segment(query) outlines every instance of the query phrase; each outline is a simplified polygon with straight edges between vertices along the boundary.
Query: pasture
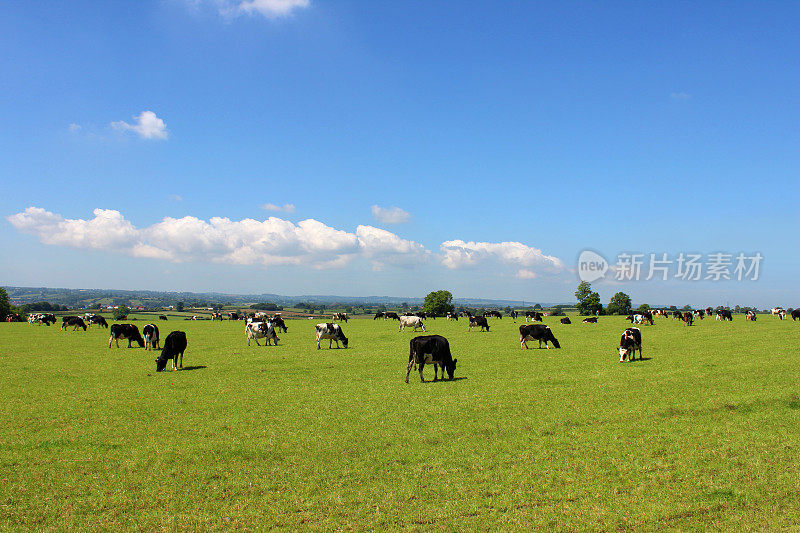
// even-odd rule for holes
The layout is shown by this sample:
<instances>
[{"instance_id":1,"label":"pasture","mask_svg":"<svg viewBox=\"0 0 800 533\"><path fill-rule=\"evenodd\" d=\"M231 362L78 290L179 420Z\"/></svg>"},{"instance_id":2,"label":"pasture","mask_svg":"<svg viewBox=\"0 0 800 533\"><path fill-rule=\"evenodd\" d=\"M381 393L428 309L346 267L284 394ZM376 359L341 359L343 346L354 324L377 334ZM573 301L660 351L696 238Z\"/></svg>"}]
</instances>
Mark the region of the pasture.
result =
<instances>
[{"instance_id":1,"label":"pasture","mask_svg":"<svg viewBox=\"0 0 800 533\"><path fill-rule=\"evenodd\" d=\"M732 324L699 319L691 328L671 319L657 318L655 326L642 326L644 360L620 365L617 348L622 330L629 325L622 317L601 317L598 325L560 325L557 317L545 317L563 348L519 350L518 321L490 319L491 332L467 332L467 321L427 320L428 332L447 336L458 363L454 381L420 383L417 372L404 384L410 338L424 333L398 333L397 321L352 320L342 325L351 348L315 350L314 320L291 320L277 347L247 346L243 322L158 321L162 339L172 330L186 330L188 342L183 371L155 373L156 352L108 346L108 330L70 331L25 324L0 324L0 520L3 530L170 529L454 530L777 529L796 529L800 514L800 325L766 316L751 324L738 315Z\"/></svg>"}]
</instances>

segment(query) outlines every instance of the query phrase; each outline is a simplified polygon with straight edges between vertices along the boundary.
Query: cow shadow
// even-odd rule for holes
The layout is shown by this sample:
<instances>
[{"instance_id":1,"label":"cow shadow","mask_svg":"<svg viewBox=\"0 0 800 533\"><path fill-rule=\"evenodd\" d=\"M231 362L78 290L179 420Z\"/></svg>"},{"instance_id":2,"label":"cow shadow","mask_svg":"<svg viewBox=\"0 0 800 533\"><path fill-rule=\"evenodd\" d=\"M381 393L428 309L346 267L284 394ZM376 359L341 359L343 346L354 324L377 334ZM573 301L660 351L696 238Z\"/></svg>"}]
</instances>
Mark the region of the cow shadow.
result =
<instances>
[{"instance_id":1,"label":"cow shadow","mask_svg":"<svg viewBox=\"0 0 800 533\"><path fill-rule=\"evenodd\" d=\"M421 383L422 384L434 384L447 383L464 380L469 379L466 377L456 377L451 380L447 379L439 379L435 381L430 379L426 379L426 381Z\"/></svg>"},{"instance_id":2,"label":"cow shadow","mask_svg":"<svg viewBox=\"0 0 800 533\"><path fill-rule=\"evenodd\" d=\"M630 362L648 361L652 359L653 358L647 357L649 358L642 358L636 359Z\"/></svg>"},{"instance_id":3,"label":"cow shadow","mask_svg":"<svg viewBox=\"0 0 800 533\"><path fill-rule=\"evenodd\" d=\"M203 369L208 368L204 365L198 365L194 366L187 366L182 368L181 371L186 371Z\"/></svg>"}]
</instances>

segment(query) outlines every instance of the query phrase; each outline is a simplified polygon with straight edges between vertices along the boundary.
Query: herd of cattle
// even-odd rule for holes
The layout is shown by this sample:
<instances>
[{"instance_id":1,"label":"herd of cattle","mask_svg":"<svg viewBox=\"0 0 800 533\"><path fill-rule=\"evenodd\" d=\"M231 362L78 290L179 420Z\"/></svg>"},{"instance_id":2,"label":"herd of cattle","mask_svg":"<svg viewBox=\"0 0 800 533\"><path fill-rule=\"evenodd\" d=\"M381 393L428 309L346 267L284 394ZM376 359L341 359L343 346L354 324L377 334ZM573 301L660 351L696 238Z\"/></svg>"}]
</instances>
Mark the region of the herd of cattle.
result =
<instances>
[{"instance_id":1,"label":"herd of cattle","mask_svg":"<svg viewBox=\"0 0 800 533\"><path fill-rule=\"evenodd\" d=\"M141 333L135 324L114 324L110 326L102 316L88 312L82 316L70 315L61 317L62 323L61 330L81 328L85 331L93 325L110 329L109 348L120 340L128 340L128 348L134 342L146 350L161 349L161 354L156 360L156 372L165 370L168 361L172 361L172 370L183 367L183 354L187 346L186 333L181 331L171 331L161 348L158 325L146 324ZM733 315L729 310L708 308L704 310L685 311L641 310L625 317L632 325L622 333L619 348L620 362L635 360L637 349L642 359L642 331L633 325L655 325L654 316L671 317L691 326L695 318L703 319L714 315L718 321L733 321ZM434 380L438 380L438 370L440 366L443 380L445 371L452 380L458 359L453 359L447 339L439 335L425 335L411 338L406 383L412 368L419 368L420 378L424 383L423 370L426 363L434 365ZM265 345L278 344L278 332L286 333L288 328L280 314L252 313L246 314L230 312L228 320L245 320L245 334L248 344L253 340L260 346L259 339L265 339ZM525 324L519 325L520 349L528 349L527 341L538 341L539 348L562 347L548 325L527 322L542 322L544 314L529 310L525 315ZM333 322L315 324L317 350L321 340L329 340L329 348L335 343L347 349L349 341L337 321L348 322L347 313L336 313L332 315ZM437 317L423 312L398 314L391 312L376 313L373 320L380 318L398 320L400 333L408 327L426 332L424 319ZM449 313L444 317L450 320L458 320L460 316L468 319L468 333L474 328L490 332L488 317L503 318L498 311L488 311L478 316L466 311L461 313ZM48 326L57 322L56 315L49 313L35 313L28 316L28 323ZM788 312L781 308L773 308L771 313L783 321ZM789 311L793 320L800 320L800 308ZM746 321L756 321L757 315L749 310L745 315ZM598 316L584 318L582 323L598 323ZM560 324L572 324L568 317L562 317ZM520 315L516 310L508 314L515 320ZM214 313L212 320L222 320L222 314ZM167 316L159 315L159 320L167 320Z\"/></svg>"}]
</instances>

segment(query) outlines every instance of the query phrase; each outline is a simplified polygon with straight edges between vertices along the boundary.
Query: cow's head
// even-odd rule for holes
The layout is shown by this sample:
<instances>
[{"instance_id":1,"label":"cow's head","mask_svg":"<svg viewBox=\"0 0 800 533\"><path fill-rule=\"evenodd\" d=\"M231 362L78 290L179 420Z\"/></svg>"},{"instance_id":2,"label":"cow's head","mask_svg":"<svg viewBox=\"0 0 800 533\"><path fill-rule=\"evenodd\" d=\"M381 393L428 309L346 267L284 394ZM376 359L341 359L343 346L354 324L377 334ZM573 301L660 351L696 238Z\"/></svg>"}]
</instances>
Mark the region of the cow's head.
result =
<instances>
[{"instance_id":1,"label":"cow's head","mask_svg":"<svg viewBox=\"0 0 800 533\"><path fill-rule=\"evenodd\" d=\"M550 333L550 340L555 348L560 349L560 345L559 343L552 333L551 331Z\"/></svg>"},{"instance_id":2,"label":"cow's head","mask_svg":"<svg viewBox=\"0 0 800 533\"><path fill-rule=\"evenodd\" d=\"M448 374L449 379L452 380L454 379L454 373L456 368L457 360L458 359L453 359L451 363L446 365L446 369Z\"/></svg>"},{"instance_id":3,"label":"cow's head","mask_svg":"<svg viewBox=\"0 0 800 533\"><path fill-rule=\"evenodd\" d=\"M132 339L134 341L138 343L140 345L138 346L143 348L145 344L144 341L144 340L141 335L137 333L136 337Z\"/></svg>"},{"instance_id":4,"label":"cow's head","mask_svg":"<svg viewBox=\"0 0 800 533\"><path fill-rule=\"evenodd\" d=\"M167 361L168 359L164 357L160 357L155 359L156 365L156 371L159 372L164 371L166 367Z\"/></svg>"},{"instance_id":5,"label":"cow's head","mask_svg":"<svg viewBox=\"0 0 800 533\"><path fill-rule=\"evenodd\" d=\"M348 339L342 334L340 334L340 339L345 349L348 347Z\"/></svg>"},{"instance_id":6,"label":"cow's head","mask_svg":"<svg viewBox=\"0 0 800 533\"><path fill-rule=\"evenodd\" d=\"M630 354L631 348L629 347L624 347L620 346L619 351L620 358L619 362L624 362L625 359L628 358L630 359Z\"/></svg>"}]
</instances>

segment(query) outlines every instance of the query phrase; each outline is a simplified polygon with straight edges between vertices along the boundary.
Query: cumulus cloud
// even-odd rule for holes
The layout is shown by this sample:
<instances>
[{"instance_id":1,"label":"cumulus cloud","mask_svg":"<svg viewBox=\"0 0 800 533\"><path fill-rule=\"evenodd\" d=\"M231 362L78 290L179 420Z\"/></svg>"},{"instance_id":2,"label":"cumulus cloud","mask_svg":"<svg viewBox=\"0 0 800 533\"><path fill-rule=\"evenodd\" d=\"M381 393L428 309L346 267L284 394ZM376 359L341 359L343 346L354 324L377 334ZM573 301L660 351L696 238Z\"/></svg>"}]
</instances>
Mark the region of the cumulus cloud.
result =
<instances>
[{"instance_id":1,"label":"cumulus cloud","mask_svg":"<svg viewBox=\"0 0 800 533\"><path fill-rule=\"evenodd\" d=\"M296 208L293 204L288 203L281 206L274 204L270 203L266 203L261 205L261 209L269 211L279 212L294 213Z\"/></svg>"},{"instance_id":2,"label":"cumulus cloud","mask_svg":"<svg viewBox=\"0 0 800 533\"><path fill-rule=\"evenodd\" d=\"M475 266L490 261L498 261L503 264L518 267L517 276L522 279L530 279L536 276L541 272L556 273L564 270L564 264L559 258L546 255L539 249L517 242L502 242L498 243L452 240L441 243L440 249L442 256L442 264L449 269L458 269Z\"/></svg>"},{"instance_id":3,"label":"cumulus cloud","mask_svg":"<svg viewBox=\"0 0 800 533\"><path fill-rule=\"evenodd\" d=\"M410 220L411 215L409 213L398 207L383 208L377 205L371 205L372 216L378 221L387 224L397 224L404 223Z\"/></svg>"},{"instance_id":4,"label":"cumulus cloud","mask_svg":"<svg viewBox=\"0 0 800 533\"><path fill-rule=\"evenodd\" d=\"M37 207L29 207L24 212L9 216L7 220L19 231L37 236L42 243L73 248L99 250L137 257L163 259L178 262L210 262L249 265L301 265L319 269L344 267L355 257L364 257L373 262L373 267L387 264L403 266L426 260L431 255L422 245L399 237L390 232L369 226L358 226L356 233L336 229L312 218L295 223L275 217L261 221L252 219L234 220L222 217L213 217L208 221L190 216L179 218L166 217L161 221L146 228L137 228L117 210L95 209L91 219L69 219Z\"/></svg>"},{"instance_id":5,"label":"cumulus cloud","mask_svg":"<svg viewBox=\"0 0 800 533\"><path fill-rule=\"evenodd\" d=\"M112 122L111 125L114 129L121 131L132 131L138 134L141 138L150 139L165 140L169 137L165 122L152 111L142 111L140 115L132 117L137 121L133 125L123 121Z\"/></svg>"},{"instance_id":6,"label":"cumulus cloud","mask_svg":"<svg viewBox=\"0 0 800 533\"><path fill-rule=\"evenodd\" d=\"M404 239L388 231L371 226L359 225L355 231L363 254L372 261L373 270L383 270L386 264L401 266L410 266L428 261L431 253L420 244L410 240Z\"/></svg>"}]
</instances>

